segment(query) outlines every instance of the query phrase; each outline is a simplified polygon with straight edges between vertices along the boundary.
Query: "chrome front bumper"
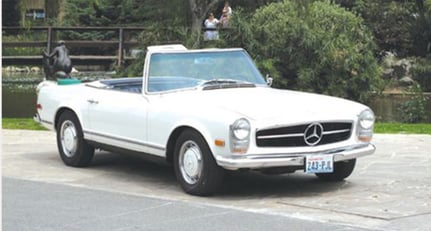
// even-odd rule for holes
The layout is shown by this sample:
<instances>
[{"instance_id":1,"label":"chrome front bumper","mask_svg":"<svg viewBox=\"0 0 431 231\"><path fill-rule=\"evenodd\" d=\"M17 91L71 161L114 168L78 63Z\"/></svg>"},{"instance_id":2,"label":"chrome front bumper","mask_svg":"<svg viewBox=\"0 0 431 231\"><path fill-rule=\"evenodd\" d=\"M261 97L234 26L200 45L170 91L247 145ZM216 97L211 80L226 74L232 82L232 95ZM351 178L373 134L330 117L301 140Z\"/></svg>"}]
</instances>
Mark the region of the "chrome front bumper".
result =
<instances>
[{"instance_id":1,"label":"chrome front bumper","mask_svg":"<svg viewBox=\"0 0 431 231\"><path fill-rule=\"evenodd\" d=\"M242 156L233 156L228 158L221 156L216 156L216 160L219 165L226 169L232 170L243 169L258 169L276 167L299 166L305 166L305 157L311 155L334 155L334 162L346 160L353 159L364 156L373 154L375 151L375 146L371 144L362 144L364 145L359 145L344 147L343 148L327 150L322 152L306 153L277 154L270 154L252 155L250 154Z\"/></svg>"}]
</instances>

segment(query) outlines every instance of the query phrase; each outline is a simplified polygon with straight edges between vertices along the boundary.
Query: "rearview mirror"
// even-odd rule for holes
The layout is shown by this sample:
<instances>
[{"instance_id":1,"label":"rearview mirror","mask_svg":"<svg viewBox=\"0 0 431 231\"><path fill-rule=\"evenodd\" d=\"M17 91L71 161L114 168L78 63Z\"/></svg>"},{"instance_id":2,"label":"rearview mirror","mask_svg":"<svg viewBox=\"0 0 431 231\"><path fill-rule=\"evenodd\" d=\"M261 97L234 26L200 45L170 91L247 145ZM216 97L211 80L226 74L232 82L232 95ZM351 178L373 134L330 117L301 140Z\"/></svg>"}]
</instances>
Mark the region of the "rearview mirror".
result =
<instances>
[{"instance_id":1,"label":"rearview mirror","mask_svg":"<svg viewBox=\"0 0 431 231\"><path fill-rule=\"evenodd\" d=\"M273 82L273 78L269 76L271 75L267 74L266 77L266 82L268 86L272 86Z\"/></svg>"}]
</instances>

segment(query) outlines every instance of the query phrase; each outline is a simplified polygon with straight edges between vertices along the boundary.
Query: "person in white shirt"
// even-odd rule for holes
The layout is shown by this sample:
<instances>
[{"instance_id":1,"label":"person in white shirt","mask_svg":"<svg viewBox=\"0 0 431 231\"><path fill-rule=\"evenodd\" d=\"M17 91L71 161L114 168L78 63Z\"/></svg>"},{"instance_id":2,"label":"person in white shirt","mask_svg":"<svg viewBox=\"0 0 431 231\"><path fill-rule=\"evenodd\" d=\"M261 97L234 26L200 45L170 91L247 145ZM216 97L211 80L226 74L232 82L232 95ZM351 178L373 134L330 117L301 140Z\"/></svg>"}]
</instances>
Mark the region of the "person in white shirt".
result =
<instances>
[{"instance_id":1,"label":"person in white shirt","mask_svg":"<svg viewBox=\"0 0 431 231\"><path fill-rule=\"evenodd\" d=\"M204 37L205 40L215 40L219 38L218 32L217 29L217 25L219 24L219 20L215 18L213 13L210 13L208 18L205 20L204 24L206 29L211 29L209 30L205 30Z\"/></svg>"}]
</instances>

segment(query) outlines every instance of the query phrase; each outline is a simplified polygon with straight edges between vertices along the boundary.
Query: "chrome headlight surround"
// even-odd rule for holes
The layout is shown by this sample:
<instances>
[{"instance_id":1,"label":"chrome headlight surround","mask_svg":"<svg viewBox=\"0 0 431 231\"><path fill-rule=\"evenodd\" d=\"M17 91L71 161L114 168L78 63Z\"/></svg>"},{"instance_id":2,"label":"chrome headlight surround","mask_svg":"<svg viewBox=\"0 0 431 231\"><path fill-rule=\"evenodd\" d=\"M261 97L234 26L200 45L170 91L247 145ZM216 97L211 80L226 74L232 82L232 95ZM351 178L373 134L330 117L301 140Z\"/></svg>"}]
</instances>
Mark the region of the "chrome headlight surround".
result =
<instances>
[{"instance_id":1,"label":"chrome headlight surround","mask_svg":"<svg viewBox=\"0 0 431 231\"><path fill-rule=\"evenodd\" d=\"M237 120L231 125L230 126L230 145L232 153L246 153L248 149L250 142L251 127L250 123L247 119L243 118L241 118Z\"/></svg>"},{"instance_id":2,"label":"chrome headlight surround","mask_svg":"<svg viewBox=\"0 0 431 231\"><path fill-rule=\"evenodd\" d=\"M371 109L366 109L359 114L358 119L358 139L363 142L370 142L373 134L373 130L375 121L375 116Z\"/></svg>"}]
</instances>

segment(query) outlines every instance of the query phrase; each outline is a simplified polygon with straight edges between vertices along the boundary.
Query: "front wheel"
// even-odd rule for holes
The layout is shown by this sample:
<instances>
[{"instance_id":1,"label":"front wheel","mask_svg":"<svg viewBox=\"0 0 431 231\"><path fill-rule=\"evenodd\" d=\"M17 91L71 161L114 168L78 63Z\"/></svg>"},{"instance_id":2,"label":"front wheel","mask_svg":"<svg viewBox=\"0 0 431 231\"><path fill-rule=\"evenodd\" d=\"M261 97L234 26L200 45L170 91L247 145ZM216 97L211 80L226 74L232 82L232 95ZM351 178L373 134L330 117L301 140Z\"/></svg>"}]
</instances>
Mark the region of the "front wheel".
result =
<instances>
[{"instance_id":1,"label":"front wheel","mask_svg":"<svg viewBox=\"0 0 431 231\"><path fill-rule=\"evenodd\" d=\"M319 178L320 179L326 181L341 181L350 176L354 169L356 163L356 159L351 159L351 160L336 162L334 164L334 171L331 173L316 173L316 174Z\"/></svg>"},{"instance_id":2,"label":"front wheel","mask_svg":"<svg viewBox=\"0 0 431 231\"><path fill-rule=\"evenodd\" d=\"M83 134L81 126L78 119L74 113L70 111L65 111L60 115L57 126L57 144L60 156L64 163L69 166L80 167L86 166L90 164L94 155L94 148L86 142L83 138Z\"/></svg>"},{"instance_id":3,"label":"front wheel","mask_svg":"<svg viewBox=\"0 0 431 231\"><path fill-rule=\"evenodd\" d=\"M217 165L212 153L203 137L197 132L193 130L185 130L178 138L175 146L174 161L174 166L176 177L184 191L193 195L206 196L215 193L222 183L224 171L221 167Z\"/></svg>"}]
</instances>

